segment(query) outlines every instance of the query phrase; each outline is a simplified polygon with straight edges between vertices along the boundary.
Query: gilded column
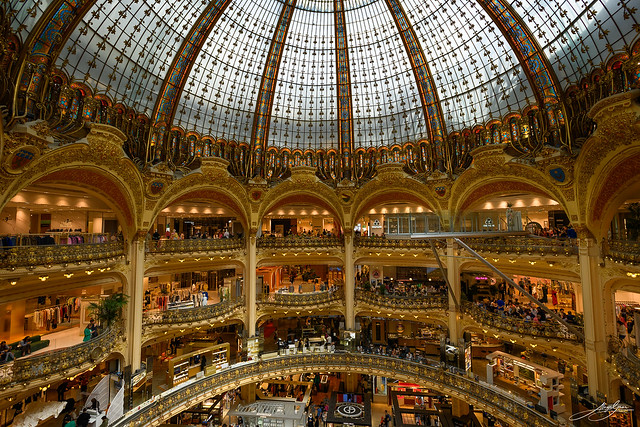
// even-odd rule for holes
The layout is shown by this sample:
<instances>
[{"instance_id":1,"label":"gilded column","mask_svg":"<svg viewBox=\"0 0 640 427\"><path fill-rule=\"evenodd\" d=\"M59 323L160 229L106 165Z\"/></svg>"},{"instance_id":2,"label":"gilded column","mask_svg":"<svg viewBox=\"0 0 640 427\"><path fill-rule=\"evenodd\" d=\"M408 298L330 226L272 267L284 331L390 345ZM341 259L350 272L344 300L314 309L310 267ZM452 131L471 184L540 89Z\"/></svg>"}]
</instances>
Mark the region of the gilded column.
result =
<instances>
[{"instance_id":1,"label":"gilded column","mask_svg":"<svg viewBox=\"0 0 640 427\"><path fill-rule=\"evenodd\" d=\"M448 323L450 340L453 345L457 345L459 338L462 338L462 329L460 323L461 312L459 305L461 295L460 264L456 256L457 246L453 239L447 239L447 246L446 250L447 258L446 260L447 278L452 290L448 292L448 308L449 318Z\"/></svg>"},{"instance_id":2,"label":"gilded column","mask_svg":"<svg viewBox=\"0 0 640 427\"><path fill-rule=\"evenodd\" d=\"M248 333L248 337L254 337L256 334L256 323L257 319L256 300L257 287L256 272L257 265L256 260L257 247L256 246L256 231L252 230L249 235L247 241L247 269L245 283L247 284L246 291L246 329Z\"/></svg>"},{"instance_id":3,"label":"gilded column","mask_svg":"<svg viewBox=\"0 0 640 427\"><path fill-rule=\"evenodd\" d=\"M588 237L579 239L579 258L583 300L584 316L585 350L586 354L588 378L588 389L591 396L597 399L598 393L607 396L609 391L606 359L607 353L606 330L603 291L599 275L599 261L598 246L593 238Z\"/></svg>"},{"instance_id":4,"label":"gilded column","mask_svg":"<svg viewBox=\"0 0 640 427\"><path fill-rule=\"evenodd\" d=\"M129 255L130 269L128 281L129 286L127 292L129 299L127 306L126 326L127 358L128 363L134 371L141 366L142 329L144 297L143 285L144 279L145 245L145 240L146 232L140 232L135 234L132 242L129 248Z\"/></svg>"},{"instance_id":5,"label":"gilded column","mask_svg":"<svg viewBox=\"0 0 640 427\"><path fill-rule=\"evenodd\" d=\"M344 242L345 257L344 258L344 280L345 310L345 324L346 330L355 330L355 273L354 275L355 268L353 260L353 233L350 229L349 231L345 231Z\"/></svg>"}]
</instances>

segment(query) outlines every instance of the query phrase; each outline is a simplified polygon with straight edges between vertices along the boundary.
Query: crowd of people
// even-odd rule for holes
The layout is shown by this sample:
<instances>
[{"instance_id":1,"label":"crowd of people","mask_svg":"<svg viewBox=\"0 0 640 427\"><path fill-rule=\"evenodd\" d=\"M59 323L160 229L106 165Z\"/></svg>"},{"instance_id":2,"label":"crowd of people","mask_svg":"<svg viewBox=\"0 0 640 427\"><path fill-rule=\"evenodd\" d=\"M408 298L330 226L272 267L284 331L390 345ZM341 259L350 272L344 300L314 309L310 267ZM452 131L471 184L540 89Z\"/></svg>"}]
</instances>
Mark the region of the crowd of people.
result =
<instances>
[{"instance_id":1,"label":"crowd of people","mask_svg":"<svg viewBox=\"0 0 640 427\"><path fill-rule=\"evenodd\" d=\"M632 334L634 334L634 312L635 308L630 306L622 305L616 306L617 312L617 316L616 325L618 337L624 342L632 342Z\"/></svg>"},{"instance_id":2,"label":"crowd of people","mask_svg":"<svg viewBox=\"0 0 640 427\"><path fill-rule=\"evenodd\" d=\"M227 228L222 229L217 229L213 230L209 233L197 230L185 238L185 233L178 233L175 229L172 231L167 230L163 235L157 230L150 236L152 241L157 242L164 240L206 239L219 239L242 238L243 233L233 233Z\"/></svg>"},{"instance_id":3,"label":"crowd of people","mask_svg":"<svg viewBox=\"0 0 640 427\"><path fill-rule=\"evenodd\" d=\"M577 232L570 223L568 226L556 227L548 227L542 228L536 231L535 234L540 237L550 238L567 239L577 239Z\"/></svg>"},{"instance_id":4,"label":"crowd of people","mask_svg":"<svg viewBox=\"0 0 640 427\"><path fill-rule=\"evenodd\" d=\"M545 311L533 303L524 303L517 300L509 300L505 301L500 297L493 299L484 298L479 300L475 303L479 308L486 311L500 316L520 319L527 323L539 324L543 324L549 321L555 321ZM552 309L552 311L568 323L578 326L582 324L581 318L569 310L566 311L562 309Z\"/></svg>"},{"instance_id":5,"label":"crowd of people","mask_svg":"<svg viewBox=\"0 0 640 427\"><path fill-rule=\"evenodd\" d=\"M297 239L326 238L339 237L342 235L341 234L327 229L312 231L314 230L306 230L298 231L295 229L289 229L284 232L284 236L277 236L275 232L267 233L263 233L263 238L268 239L284 238L292 240Z\"/></svg>"}]
</instances>

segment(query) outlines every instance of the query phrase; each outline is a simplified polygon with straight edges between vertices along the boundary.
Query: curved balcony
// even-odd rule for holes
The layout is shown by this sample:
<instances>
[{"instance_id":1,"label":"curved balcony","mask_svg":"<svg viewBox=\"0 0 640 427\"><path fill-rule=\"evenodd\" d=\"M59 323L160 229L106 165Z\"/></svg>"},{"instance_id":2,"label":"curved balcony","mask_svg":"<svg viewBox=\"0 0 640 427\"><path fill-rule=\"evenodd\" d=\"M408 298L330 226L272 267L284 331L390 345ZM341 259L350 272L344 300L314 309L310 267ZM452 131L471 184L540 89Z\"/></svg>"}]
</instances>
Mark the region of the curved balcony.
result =
<instances>
[{"instance_id":1,"label":"curved balcony","mask_svg":"<svg viewBox=\"0 0 640 427\"><path fill-rule=\"evenodd\" d=\"M547 255L560 255L569 256L578 254L578 245L576 241L571 239L550 239L543 237L509 236L503 237L477 237L465 238L464 241L473 250L479 252L488 252L519 255L523 254L544 256Z\"/></svg>"},{"instance_id":2,"label":"curved balcony","mask_svg":"<svg viewBox=\"0 0 640 427\"><path fill-rule=\"evenodd\" d=\"M612 239L608 240L604 240L602 246L602 256L615 262L621 262L627 264L637 265L640 264L640 241L626 240L615 240Z\"/></svg>"},{"instance_id":3,"label":"curved balcony","mask_svg":"<svg viewBox=\"0 0 640 427\"><path fill-rule=\"evenodd\" d=\"M333 290L318 292L297 294L293 293L278 293L262 294L258 296L257 303L257 318L260 319L266 316L285 316L289 314L289 311L294 311L299 315L304 309L311 315L315 310L318 313L342 313L344 302L344 290L340 287Z\"/></svg>"},{"instance_id":4,"label":"curved balcony","mask_svg":"<svg viewBox=\"0 0 640 427\"><path fill-rule=\"evenodd\" d=\"M504 237L489 237L463 238L464 242L477 252L484 252L521 255L522 254L546 256L544 255L565 256L578 255L578 248L576 240L568 239L557 239L538 237L516 236L506 236Z\"/></svg>"},{"instance_id":5,"label":"curved balcony","mask_svg":"<svg viewBox=\"0 0 640 427\"><path fill-rule=\"evenodd\" d=\"M408 310L412 311L421 310L445 310L448 306L447 295L438 294L434 294L427 296L417 296L417 297L389 295L381 295L374 292L361 289L356 289L356 299L357 303L376 308L382 308L390 310Z\"/></svg>"},{"instance_id":6,"label":"curved balcony","mask_svg":"<svg viewBox=\"0 0 640 427\"><path fill-rule=\"evenodd\" d=\"M7 392L11 392L11 386L21 386L27 383L32 387L52 382L51 377L56 376L60 377L76 375L106 358L109 354L113 352L123 340L121 326L116 326L104 332L94 339L77 345L28 357L20 358L0 366L0 386L7 387Z\"/></svg>"},{"instance_id":7,"label":"curved balcony","mask_svg":"<svg viewBox=\"0 0 640 427\"><path fill-rule=\"evenodd\" d=\"M334 236L332 237L317 237L297 235L292 235L282 238L267 236L263 236L257 239L257 248L261 249L284 250L303 250L307 249L316 250L321 250L331 248L342 247L344 243L343 237Z\"/></svg>"},{"instance_id":8,"label":"curved balcony","mask_svg":"<svg viewBox=\"0 0 640 427\"><path fill-rule=\"evenodd\" d=\"M226 252L245 249L245 242L244 238L230 238L228 239L197 239L175 240L160 240L147 242L147 252L151 254L180 254L222 252Z\"/></svg>"},{"instance_id":9,"label":"curved balcony","mask_svg":"<svg viewBox=\"0 0 640 427\"><path fill-rule=\"evenodd\" d=\"M344 294L342 288L337 288L339 289L319 292L297 294L293 293L276 293L262 294L258 296L257 302L259 305L284 307L291 308L309 307L330 304L338 301L342 301Z\"/></svg>"},{"instance_id":10,"label":"curved balcony","mask_svg":"<svg viewBox=\"0 0 640 427\"><path fill-rule=\"evenodd\" d=\"M124 242L109 242L103 243L71 244L45 245L8 247L0 250L0 268L13 270L20 267L29 268L40 266L63 265L75 263L85 263L99 261L108 261L125 255Z\"/></svg>"},{"instance_id":11,"label":"curved balcony","mask_svg":"<svg viewBox=\"0 0 640 427\"><path fill-rule=\"evenodd\" d=\"M431 239L389 239L384 237L374 236L362 237L364 236L356 236L354 242L355 246L359 248L379 250L411 250L415 249L426 250L426 249L431 250ZM436 248L441 249L446 247L446 243L441 240L432 240Z\"/></svg>"},{"instance_id":12,"label":"curved balcony","mask_svg":"<svg viewBox=\"0 0 640 427\"><path fill-rule=\"evenodd\" d=\"M240 363L222 371L198 380L190 381L146 402L111 425L115 426L146 425L158 425L171 416L204 400L214 394L220 394L243 385L279 376L298 373L322 371L360 373L383 376L416 383L463 400L495 415L513 425L542 426L555 426L555 422L527 407L524 401L496 387L445 371L437 367L385 356L354 353L304 353L290 356L280 356L263 361L255 361Z\"/></svg>"},{"instance_id":13,"label":"curved balcony","mask_svg":"<svg viewBox=\"0 0 640 427\"><path fill-rule=\"evenodd\" d=\"M578 343L582 340L563 326L552 320L539 324L528 322L518 318L510 316L503 316L492 313L482 308L471 302L465 301L463 304L464 311L474 320L481 325L487 327L492 328L519 335L524 335L548 339L555 339L572 341ZM576 328L580 329L582 328L576 325Z\"/></svg>"},{"instance_id":14,"label":"curved balcony","mask_svg":"<svg viewBox=\"0 0 640 427\"><path fill-rule=\"evenodd\" d=\"M609 337L609 350L614 369L621 378L630 388L634 389L636 393L640 393L640 357L638 357L637 348L628 345L626 346L620 341L618 337Z\"/></svg>"},{"instance_id":15,"label":"curved balcony","mask_svg":"<svg viewBox=\"0 0 640 427\"><path fill-rule=\"evenodd\" d=\"M239 298L201 307L186 309L177 309L145 313L143 319L143 340L146 341L153 338L153 332L162 332L168 329L177 328L191 328L213 323L224 322L231 319L242 319L244 314L245 296Z\"/></svg>"}]
</instances>

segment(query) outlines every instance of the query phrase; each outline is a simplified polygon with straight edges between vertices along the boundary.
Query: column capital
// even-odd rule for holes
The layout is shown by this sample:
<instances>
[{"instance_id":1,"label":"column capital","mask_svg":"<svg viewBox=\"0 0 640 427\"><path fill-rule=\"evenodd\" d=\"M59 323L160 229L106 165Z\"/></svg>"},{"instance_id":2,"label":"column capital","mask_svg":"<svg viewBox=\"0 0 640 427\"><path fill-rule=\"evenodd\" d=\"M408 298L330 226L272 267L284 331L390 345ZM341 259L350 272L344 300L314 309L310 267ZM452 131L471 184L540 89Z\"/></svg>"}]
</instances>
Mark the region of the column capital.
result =
<instances>
[{"instance_id":1,"label":"column capital","mask_svg":"<svg viewBox=\"0 0 640 427\"><path fill-rule=\"evenodd\" d=\"M137 230L132 234L131 241L133 243L138 242L142 242L143 244L146 240L148 233L148 231L144 230Z\"/></svg>"}]
</instances>

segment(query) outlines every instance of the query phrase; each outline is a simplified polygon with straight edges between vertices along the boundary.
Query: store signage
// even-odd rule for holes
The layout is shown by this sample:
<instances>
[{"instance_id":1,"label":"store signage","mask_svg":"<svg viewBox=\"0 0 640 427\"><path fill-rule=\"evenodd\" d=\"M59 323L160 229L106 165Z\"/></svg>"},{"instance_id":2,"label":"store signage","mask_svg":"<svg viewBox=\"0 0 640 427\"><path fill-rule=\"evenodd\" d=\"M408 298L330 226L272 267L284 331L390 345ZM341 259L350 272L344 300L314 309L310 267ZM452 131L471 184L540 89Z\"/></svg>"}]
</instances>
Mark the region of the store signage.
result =
<instances>
[{"instance_id":1,"label":"store signage","mask_svg":"<svg viewBox=\"0 0 640 427\"><path fill-rule=\"evenodd\" d=\"M488 280L488 277L484 276L477 276L476 275L475 280Z\"/></svg>"}]
</instances>

